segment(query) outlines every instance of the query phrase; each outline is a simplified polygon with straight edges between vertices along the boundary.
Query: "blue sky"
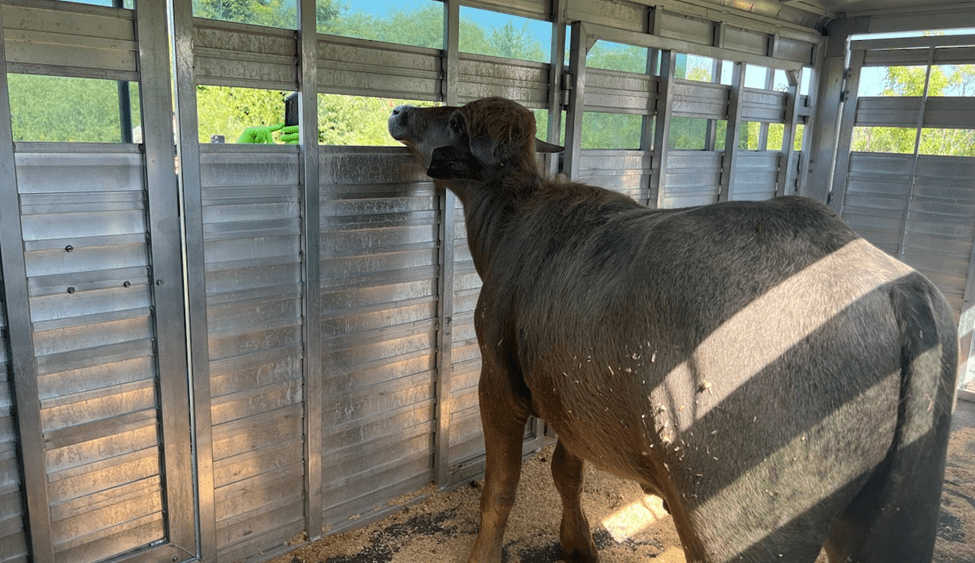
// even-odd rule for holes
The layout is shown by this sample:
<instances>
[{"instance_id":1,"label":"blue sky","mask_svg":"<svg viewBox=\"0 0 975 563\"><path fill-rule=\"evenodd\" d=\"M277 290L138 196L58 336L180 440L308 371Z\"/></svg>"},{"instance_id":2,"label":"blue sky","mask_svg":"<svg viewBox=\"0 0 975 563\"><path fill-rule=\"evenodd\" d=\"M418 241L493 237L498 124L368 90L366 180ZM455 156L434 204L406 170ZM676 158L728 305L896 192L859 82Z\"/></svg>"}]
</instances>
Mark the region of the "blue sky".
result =
<instances>
[{"instance_id":1,"label":"blue sky","mask_svg":"<svg viewBox=\"0 0 975 563\"><path fill-rule=\"evenodd\" d=\"M510 21L514 22L515 27L520 29L525 21L530 21L529 26L544 44L548 43L551 32L551 23L539 21L509 15L466 7L462 7L461 12L463 17L472 19L487 26L500 28ZM345 6L352 12L363 11L382 17L391 11L410 11L428 6L432 4L443 5L432 0L358 0L352 1L346 0Z\"/></svg>"}]
</instances>

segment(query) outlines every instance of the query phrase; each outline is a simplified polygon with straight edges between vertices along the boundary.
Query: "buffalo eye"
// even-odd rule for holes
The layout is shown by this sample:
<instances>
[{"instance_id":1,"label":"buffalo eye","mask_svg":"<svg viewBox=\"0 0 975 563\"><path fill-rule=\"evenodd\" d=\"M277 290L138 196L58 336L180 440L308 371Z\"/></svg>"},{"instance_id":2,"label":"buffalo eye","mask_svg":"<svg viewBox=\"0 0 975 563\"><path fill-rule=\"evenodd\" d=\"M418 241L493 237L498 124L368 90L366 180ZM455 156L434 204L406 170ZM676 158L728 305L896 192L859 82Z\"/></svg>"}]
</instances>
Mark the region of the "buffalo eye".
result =
<instances>
[{"instance_id":1,"label":"buffalo eye","mask_svg":"<svg viewBox=\"0 0 975 563\"><path fill-rule=\"evenodd\" d=\"M463 128L463 121L461 117L457 115L451 117L449 125L451 129L455 132L462 132Z\"/></svg>"}]
</instances>

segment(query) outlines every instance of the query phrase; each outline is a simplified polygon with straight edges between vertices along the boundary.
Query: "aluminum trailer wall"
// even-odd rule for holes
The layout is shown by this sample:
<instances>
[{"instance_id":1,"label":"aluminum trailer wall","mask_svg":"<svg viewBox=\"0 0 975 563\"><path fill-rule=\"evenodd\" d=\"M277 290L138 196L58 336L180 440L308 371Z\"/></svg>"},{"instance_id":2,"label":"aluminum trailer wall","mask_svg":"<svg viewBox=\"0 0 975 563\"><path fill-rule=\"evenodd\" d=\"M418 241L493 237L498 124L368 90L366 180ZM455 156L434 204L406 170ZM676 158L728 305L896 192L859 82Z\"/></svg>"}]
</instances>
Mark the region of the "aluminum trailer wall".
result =
<instances>
[{"instance_id":1,"label":"aluminum trailer wall","mask_svg":"<svg viewBox=\"0 0 975 563\"><path fill-rule=\"evenodd\" d=\"M425 177L402 148L330 147L316 144L317 93L399 97L455 104L487 95L502 95L549 114L547 140L566 144L565 156L540 162L543 167L620 191L652 206L667 207L808 192L806 150L796 152L791 141L799 123L812 128L817 96L798 93L799 75L815 69L821 37L796 9L780 8L781 19L670 1L656 8L625 1L464 2L554 23L552 61L540 64L459 52L459 3L445 2L445 49L428 49L317 34L312 0L299 0L299 26L286 30L194 18L190 0L172 1L176 104L171 106L166 1L139 0L136 11L61 2L0 1L5 67L12 72L138 81L146 139L139 146L13 143L8 109L0 108L0 237L4 311L0 373L0 560L263 561L299 542L369 521L399 507L388 503L431 482L447 488L478 475L484 466L476 390L479 360L472 318L480 284L467 251L460 203ZM214 84L300 91L303 141L297 146L218 146L198 143L196 86ZM640 147L612 150L583 147L585 112L627 114L643 119ZM588 49L598 40L630 44L661 55L644 73L587 68ZM726 149L680 150L668 135L674 117L727 122ZM695 81L676 76L678 54L730 61L731 83ZM787 140L781 150L739 150L740 123L781 124ZM744 86L749 64L793 73L785 92ZM526 426L525 452L552 441L538 420ZM174 112L178 123L179 187L177 191L170 123Z\"/></svg>"}]
</instances>

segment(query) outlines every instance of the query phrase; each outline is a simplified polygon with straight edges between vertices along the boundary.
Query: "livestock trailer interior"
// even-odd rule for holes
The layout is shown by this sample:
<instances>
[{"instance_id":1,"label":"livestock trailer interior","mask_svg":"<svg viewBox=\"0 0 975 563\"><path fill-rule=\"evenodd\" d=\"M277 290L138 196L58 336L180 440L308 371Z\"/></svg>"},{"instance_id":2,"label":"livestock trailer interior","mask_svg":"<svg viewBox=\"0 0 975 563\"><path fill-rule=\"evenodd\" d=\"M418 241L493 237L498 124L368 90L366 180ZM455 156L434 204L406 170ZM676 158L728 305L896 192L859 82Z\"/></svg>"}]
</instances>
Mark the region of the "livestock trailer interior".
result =
<instances>
[{"instance_id":1,"label":"livestock trailer interior","mask_svg":"<svg viewBox=\"0 0 975 563\"><path fill-rule=\"evenodd\" d=\"M668 208L797 194L827 202L858 234L928 276L945 293L960 326L959 399L975 399L972 334L975 315L975 1L959 0L435 0L345 2L322 0L0 0L0 227L0 562L263 561L295 545L375 519L400 507L399 498L430 484L448 488L482 473L484 449L477 409L478 349L472 321L480 283L467 250L461 204L436 186L385 131L385 116L398 103L455 105L490 95L512 98L534 111L542 138L566 148L539 161L546 171L622 192L651 207ZM525 427L525 452L553 441L542 420ZM296 103L297 123L285 122L285 103ZM267 143L233 142L262 134Z\"/></svg>"}]
</instances>

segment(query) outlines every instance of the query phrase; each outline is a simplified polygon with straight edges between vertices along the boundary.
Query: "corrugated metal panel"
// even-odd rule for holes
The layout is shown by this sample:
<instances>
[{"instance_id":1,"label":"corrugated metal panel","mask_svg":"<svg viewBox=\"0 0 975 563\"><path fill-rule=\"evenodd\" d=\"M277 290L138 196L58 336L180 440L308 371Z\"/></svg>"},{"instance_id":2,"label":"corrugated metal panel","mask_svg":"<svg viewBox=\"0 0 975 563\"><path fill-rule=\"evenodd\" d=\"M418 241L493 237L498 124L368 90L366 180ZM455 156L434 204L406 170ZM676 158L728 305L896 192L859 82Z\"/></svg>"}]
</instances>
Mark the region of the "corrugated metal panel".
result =
<instances>
[{"instance_id":1,"label":"corrugated metal panel","mask_svg":"<svg viewBox=\"0 0 975 563\"><path fill-rule=\"evenodd\" d=\"M746 121L753 121L782 123L786 121L786 111L788 99L788 93L742 88L742 109L741 120Z\"/></svg>"},{"instance_id":2,"label":"corrugated metal panel","mask_svg":"<svg viewBox=\"0 0 975 563\"><path fill-rule=\"evenodd\" d=\"M645 204L649 199L648 189L650 181L650 173L652 154L648 151L626 150L584 150L582 154L579 181L602 187L625 194L637 201Z\"/></svg>"},{"instance_id":3,"label":"corrugated metal panel","mask_svg":"<svg viewBox=\"0 0 975 563\"><path fill-rule=\"evenodd\" d=\"M584 107L585 112L610 112L646 115L654 109L656 105L657 77L652 76L590 68L586 70L586 85Z\"/></svg>"},{"instance_id":4,"label":"corrugated metal panel","mask_svg":"<svg viewBox=\"0 0 975 563\"><path fill-rule=\"evenodd\" d=\"M855 122L857 126L907 127L916 128L918 121L918 115L922 98L918 97L860 97L857 101ZM933 103L935 98L930 98L927 103Z\"/></svg>"},{"instance_id":5,"label":"corrugated metal panel","mask_svg":"<svg viewBox=\"0 0 975 563\"><path fill-rule=\"evenodd\" d=\"M318 40L317 49L317 71L319 92L358 95L393 96L411 99L436 101L441 88L442 73L440 51L435 49L428 49L332 36Z\"/></svg>"},{"instance_id":6,"label":"corrugated metal panel","mask_svg":"<svg viewBox=\"0 0 975 563\"><path fill-rule=\"evenodd\" d=\"M4 27L3 36L8 70L19 72L34 72L129 80L137 79L137 45L132 11L74 4L59 5L6 5L2 6Z\"/></svg>"},{"instance_id":7,"label":"corrugated metal panel","mask_svg":"<svg viewBox=\"0 0 975 563\"><path fill-rule=\"evenodd\" d=\"M25 528L25 513L22 498L22 476L17 457L17 437L14 419L14 399L12 385L12 377L8 355L7 325L3 293L0 291L0 563L27 563L27 536ZM0 273L0 287L3 287L2 271Z\"/></svg>"},{"instance_id":8,"label":"corrugated metal panel","mask_svg":"<svg viewBox=\"0 0 975 563\"><path fill-rule=\"evenodd\" d=\"M718 201L719 190L722 167L722 152L686 151L670 151L661 181L660 208L679 208L714 203Z\"/></svg>"},{"instance_id":9,"label":"corrugated metal panel","mask_svg":"<svg viewBox=\"0 0 975 563\"><path fill-rule=\"evenodd\" d=\"M71 153L20 153L16 155L27 271L37 364L39 398L47 453L47 475L55 552L59 561L85 563L109 557L164 539L165 532L154 342L155 337L149 271L143 160L135 147L96 148L79 144Z\"/></svg>"},{"instance_id":10,"label":"corrugated metal panel","mask_svg":"<svg viewBox=\"0 0 975 563\"><path fill-rule=\"evenodd\" d=\"M910 175L912 155L896 155L865 153L851 153L847 189L844 200L842 218L859 234L875 245L894 256L899 254L901 237L900 226L903 221L911 180Z\"/></svg>"},{"instance_id":11,"label":"corrugated metal panel","mask_svg":"<svg viewBox=\"0 0 975 563\"><path fill-rule=\"evenodd\" d=\"M945 295L954 310L957 320L961 310L975 235L975 184L971 181L975 176L975 158L932 156L921 156L918 160L914 196L911 202L905 244L904 261L930 278Z\"/></svg>"},{"instance_id":12,"label":"corrugated metal panel","mask_svg":"<svg viewBox=\"0 0 975 563\"><path fill-rule=\"evenodd\" d=\"M544 0L473 0L469 4L480 8L492 10L507 13L511 13L540 20L548 21L552 19L552 7L551 2Z\"/></svg>"},{"instance_id":13,"label":"corrugated metal panel","mask_svg":"<svg viewBox=\"0 0 975 563\"><path fill-rule=\"evenodd\" d=\"M714 30L715 22L691 17L663 10L659 23L659 34L664 37L706 45L712 45L714 41Z\"/></svg>"},{"instance_id":14,"label":"corrugated metal panel","mask_svg":"<svg viewBox=\"0 0 975 563\"><path fill-rule=\"evenodd\" d=\"M729 196L729 200L762 200L769 199L775 196L779 163L782 153L776 152L740 151L735 162L735 183Z\"/></svg>"},{"instance_id":15,"label":"corrugated metal panel","mask_svg":"<svg viewBox=\"0 0 975 563\"><path fill-rule=\"evenodd\" d=\"M725 85L677 79L674 84L673 114L677 116L698 117L716 119L727 119L730 87Z\"/></svg>"},{"instance_id":16,"label":"corrugated metal panel","mask_svg":"<svg viewBox=\"0 0 975 563\"><path fill-rule=\"evenodd\" d=\"M197 83L230 86L244 86L293 90L297 83L297 50L294 31L204 19L194 19L193 39L194 43L194 63Z\"/></svg>"},{"instance_id":17,"label":"corrugated metal panel","mask_svg":"<svg viewBox=\"0 0 975 563\"><path fill-rule=\"evenodd\" d=\"M327 528L341 525L433 480L433 449L437 311L438 213L436 190L403 149L321 147L321 260L323 399L323 520Z\"/></svg>"},{"instance_id":18,"label":"corrugated metal panel","mask_svg":"<svg viewBox=\"0 0 975 563\"><path fill-rule=\"evenodd\" d=\"M207 319L209 345L214 487L218 551L222 560L233 561L283 544L303 530L303 441L300 219L297 152L294 147L260 147L228 145L202 145L200 161L203 210L204 251L206 262Z\"/></svg>"},{"instance_id":19,"label":"corrugated metal panel","mask_svg":"<svg viewBox=\"0 0 975 563\"><path fill-rule=\"evenodd\" d=\"M462 204L458 200L456 212L454 239L455 247L454 286L454 307L452 361L452 400L450 420L450 462L452 466L478 458L484 454L483 432L479 415L478 384L481 367L481 358L474 325L474 313L482 283L474 267L468 245Z\"/></svg>"},{"instance_id":20,"label":"corrugated metal panel","mask_svg":"<svg viewBox=\"0 0 975 563\"><path fill-rule=\"evenodd\" d=\"M582 21L605 25L631 31L646 32L649 22L649 11L647 6L616 0L582 0L584 1L569 1L566 16L567 21Z\"/></svg>"},{"instance_id":21,"label":"corrugated metal panel","mask_svg":"<svg viewBox=\"0 0 975 563\"><path fill-rule=\"evenodd\" d=\"M722 35L723 42L722 46L726 48L757 55L768 55L768 49L769 37L767 34L732 26L725 26Z\"/></svg>"},{"instance_id":22,"label":"corrugated metal panel","mask_svg":"<svg viewBox=\"0 0 975 563\"><path fill-rule=\"evenodd\" d=\"M548 100L550 65L546 64L478 55L461 52L459 56L459 66L460 82L458 86L458 96L461 104L472 100L492 96L498 96L512 99L530 108L539 108L546 107Z\"/></svg>"}]
</instances>

